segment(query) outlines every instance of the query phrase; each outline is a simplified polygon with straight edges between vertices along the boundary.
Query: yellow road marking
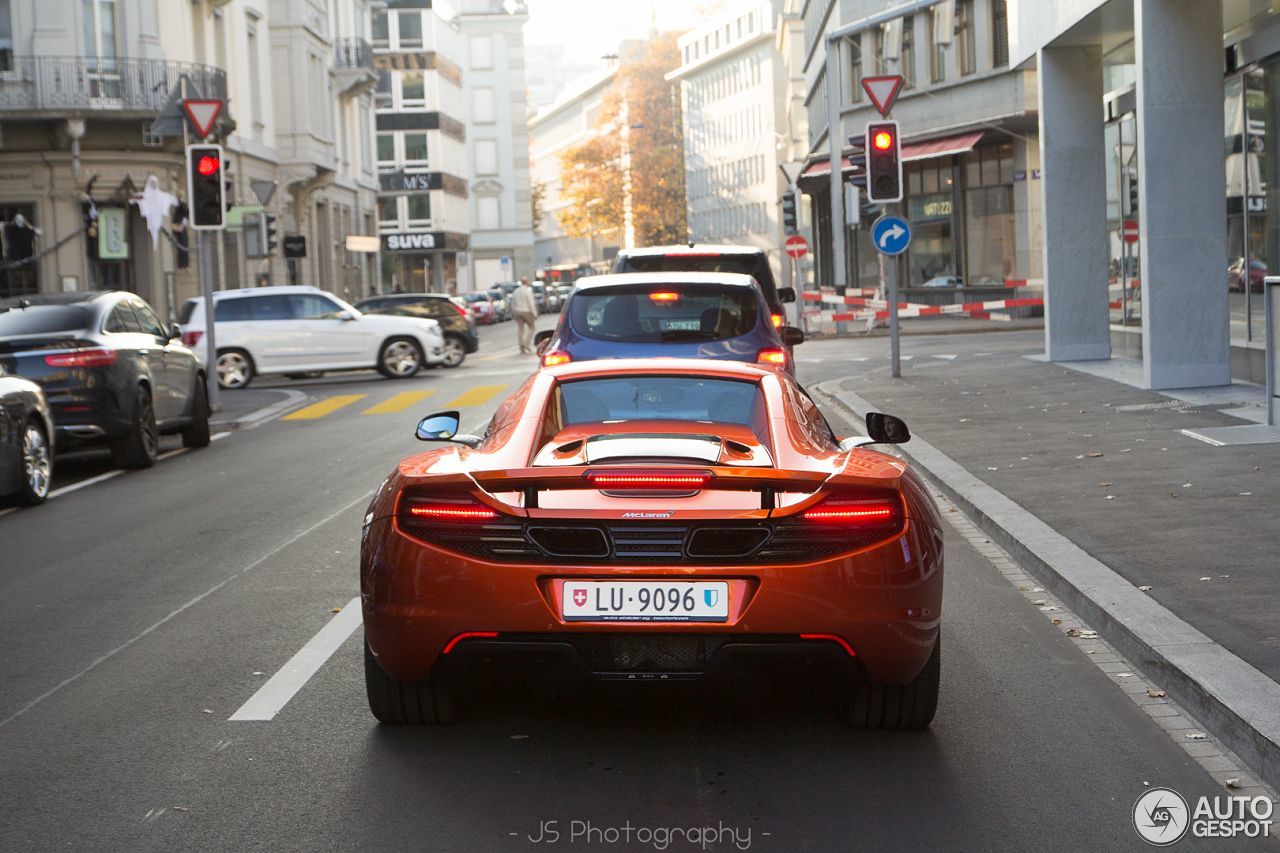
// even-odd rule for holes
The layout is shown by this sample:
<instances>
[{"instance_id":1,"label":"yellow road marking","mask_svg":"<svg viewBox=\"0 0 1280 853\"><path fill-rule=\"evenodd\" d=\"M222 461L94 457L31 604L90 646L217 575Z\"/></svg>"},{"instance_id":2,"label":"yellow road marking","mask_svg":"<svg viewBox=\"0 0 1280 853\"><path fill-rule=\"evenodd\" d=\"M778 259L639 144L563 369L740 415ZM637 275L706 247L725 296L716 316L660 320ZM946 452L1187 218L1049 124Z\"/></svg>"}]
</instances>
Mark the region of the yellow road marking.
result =
<instances>
[{"instance_id":1,"label":"yellow road marking","mask_svg":"<svg viewBox=\"0 0 1280 853\"><path fill-rule=\"evenodd\" d=\"M462 408L481 405L487 402L507 387L506 385L480 385L472 388L445 405L445 409Z\"/></svg>"},{"instance_id":2,"label":"yellow road marking","mask_svg":"<svg viewBox=\"0 0 1280 853\"><path fill-rule=\"evenodd\" d=\"M363 411L361 415L369 415L399 413L409 409L436 392L432 390L409 391L399 393L378 404Z\"/></svg>"},{"instance_id":3,"label":"yellow road marking","mask_svg":"<svg viewBox=\"0 0 1280 853\"><path fill-rule=\"evenodd\" d=\"M365 398L367 394L354 394L352 395L337 395L320 401L283 417L282 420L308 420L321 418Z\"/></svg>"}]
</instances>

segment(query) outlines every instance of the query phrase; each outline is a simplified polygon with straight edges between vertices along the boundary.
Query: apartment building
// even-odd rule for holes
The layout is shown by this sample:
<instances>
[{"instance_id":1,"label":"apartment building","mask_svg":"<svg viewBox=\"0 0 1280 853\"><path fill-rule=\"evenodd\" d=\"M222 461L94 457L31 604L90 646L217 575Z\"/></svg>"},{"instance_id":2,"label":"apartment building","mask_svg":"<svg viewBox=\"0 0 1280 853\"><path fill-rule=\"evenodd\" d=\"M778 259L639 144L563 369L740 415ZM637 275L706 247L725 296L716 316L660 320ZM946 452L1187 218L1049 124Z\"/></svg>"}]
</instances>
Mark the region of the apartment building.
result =
<instances>
[{"instance_id":1,"label":"apartment building","mask_svg":"<svg viewBox=\"0 0 1280 853\"><path fill-rule=\"evenodd\" d=\"M696 242L748 245L767 250L777 278L782 274L782 232L779 201L791 182L779 165L788 152L787 102L788 70L777 39L783 3L779 0L760 0L715 17L682 36L677 42L682 64L666 77L680 83L682 93L684 151L689 239Z\"/></svg>"},{"instance_id":2,"label":"apartment building","mask_svg":"<svg viewBox=\"0 0 1280 853\"><path fill-rule=\"evenodd\" d=\"M836 92L837 133L843 175L853 178L848 140L878 115L861 86L863 76L901 74L906 82L891 115L901 124L906 197L901 209L913 223L914 237L906 258L905 286L914 288L940 276L959 278L966 286L998 285L1008 279L1038 278L1041 274L1040 171L1035 69L1010 67L1007 0L919 0L887 8L878 0L808 0L802 4L809 150L799 184L811 203L818 283L837 282L832 262L828 90ZM878 259L865 229L843 213L837 219L846 230L844 266L839 281L854 286L874 287L879 279ZM837 51L835 80L827 78L829 50Z\"/></svg>"},{"instance_id":3,"label":"apartment building","mask_svg":"<svg viewBox=\"0 0 1280 853\"><path fill-rule=\"evenodd\" d=\"M266 281L316 284L354 297L373 279L374 257L347 251L347 237L373 233L374 177L372 154L372 55L364 45L370 0L339 0L325 5L309 0L201 0L179 3L144 0L47 0L38 4L0 3L0 31L9 34L0 48L0 219L27 225L0 268L0 295L99 288L121 288L137 292L165 311L198 291L192 254L181 250L185 236L168 230L183 208L174 206L154 236L137 203L147 186L185 200L183 119L176 100L184 95L221 99L226 103L216 132L227 148L231 185L227 229L218 240L217 283L228 288ZM244 257L240 230L243 214L262 211L253 183L275 189L267 209L279 217L280 231L302 237L305 255L285 261L280 251L263 260Z\"/></svg>"}]
</instances>

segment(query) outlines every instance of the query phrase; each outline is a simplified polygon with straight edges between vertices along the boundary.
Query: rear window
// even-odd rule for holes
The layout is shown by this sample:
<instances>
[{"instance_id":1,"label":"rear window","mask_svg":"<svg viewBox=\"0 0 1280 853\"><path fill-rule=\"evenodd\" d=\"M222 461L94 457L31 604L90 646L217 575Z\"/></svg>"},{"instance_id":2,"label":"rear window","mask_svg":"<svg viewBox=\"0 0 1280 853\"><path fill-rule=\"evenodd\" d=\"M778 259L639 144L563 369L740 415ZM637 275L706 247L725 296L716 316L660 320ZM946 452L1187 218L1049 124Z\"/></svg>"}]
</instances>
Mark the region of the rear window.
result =
<instances>
[{"instance_id":1,"label":"rear window","mask_svg":"<svg viewBox=\"0 0 1280 853\"><path fill-rule=\"evenodd\" d=\"M573 380L559 384L563 426L610 421L669 420L749 425L755 410L764 405L755 382L687 376L630 376Z\"/></svg>"},{"instance_id":2,"label":"rear window","mask_svg":"<svg viewBox=\"0 0 1280 853\"><path fill-rule=\"evenodd\" d=\"M670 255L645 255L623 257L613 272L716 272L753 275L769 300L775 299L776 288L768 260L760 255L739 254L735 255L700 255L674 253Z\"/></svg>"},{"instance_id":3,"label":"rear window","mask_svg":"<svg viewBox=\"0 0 1280 853\"><path fill-rule=\"evenodd\" d=\"M659 342L718 341L747 334L756 327L758 303L754 288L682 284L664 287L652 285L577 291L570 300L571 323L575 331L589 338L625 342Z\"/></svg>"},{"instance_id":4,"label":"rear window","mask_svg":"<svg viewBox=\"0 0 1280 853\"><path fill-rule=\"evenodd\" d=\"M84 307L68 305L34 305L24 308L12 308L0 314L0 336L19 336L60 333L77 331L87 328L91 320L90 312Z\"/></svg>"},{"instance_id":5,"label":"rear window","mask_svg":"<svg viewBox=\"0 0 1280 853\"><path fill-rule=\"evenodd\" d=\"M292 319L294 314L290 304L290 297L283 295L266 295L259 296L219 300L215 307L215 322L283 320Z\"/></svg>"},{"instance_id":6,"label":"rear window","mask_svg":"<svg viewBox=\"0 0 1280 853\"><path fill-rule=\"evenodd\" d=\"M184 302L180 309L178 317L178 324L184 325L190 322L198 303L195 299Z\"/></svg>"}]
</instances>

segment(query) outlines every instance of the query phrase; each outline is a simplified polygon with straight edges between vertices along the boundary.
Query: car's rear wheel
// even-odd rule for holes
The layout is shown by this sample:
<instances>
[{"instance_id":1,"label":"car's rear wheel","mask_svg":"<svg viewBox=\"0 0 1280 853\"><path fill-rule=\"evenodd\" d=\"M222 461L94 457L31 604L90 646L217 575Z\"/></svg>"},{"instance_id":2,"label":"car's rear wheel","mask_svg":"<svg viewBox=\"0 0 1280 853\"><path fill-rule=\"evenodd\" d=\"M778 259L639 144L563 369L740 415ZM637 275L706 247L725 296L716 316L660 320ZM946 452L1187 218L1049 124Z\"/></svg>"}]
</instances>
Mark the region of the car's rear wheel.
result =
<instances>
[{"instance_id":1,"label":"car's rear wheel","mask_svg":"<svg viewBox=\"0 0 1280 853\"><path fill-rule=\"evenodd\" d=\"M417 344L408 338L393 338L384 343L379 353L377 368L385 377L393 379L409 378L417 374L422 366L424 358Z\"/></svg>"},{"instance_id":2,"label":"car's rear wheel","mask_svg":"<svg viewBox=\"0 0 1280 853\"><path fill-rule=\"evenodd\" d=\"M887 685L855 684L840 700L840 709L847 725L859 729L880 729L915 730L927 728L935 717L940 685L940 653L941 639L939 635L929 660L914 681L904 685Z\"/></svg>"},{"instance_id":3,"label":"car's rear wheel","mask_svg":"<svg viewBox=\"0 0 1280 853\"><path fill-rule=\"evenodd\" d=\"M36 505L44 502L49 494L52 468L52 457L49 441L42 427L35 420L27 423L23 435L22 444L23 476L17 499L24 505Z\"/></svg>"},{"instance_id":4,"label":"car's rear wheel","mask_svg":"<svg viewBox=\"0 0 1280 853\"><path fill-rule=\"evenodd\" d=\"M237 349L219 350L216 366L217 380L220 387L228 389L236 389L248 387L255 375L255 368L252 360L247 352Z\"/></svg>"},{"instance_id":5,"label":"car's rear wheel","mask_svg":"<svg viewBox=\"0 0 1280 853\"><path fill-rule=\"evenodd\" d=\"M466 347L463 339L454 335L446 335L444 339L444 355L443 366L447 368L452 368L460 366L464 361L466 357Z\"/></svg>"},{"instance_id":6,"label":"car's rear wheel","mask_svg":"<svg viewBox=\"0 0 1280 853\"><path fill-rule=\"evenodd\" d=\"M192 411L192 419L189 425L183 429L181 434L183 446L190 448L203 448L208 446L211 440L209 422L209 408L207 387L203 377L197 376L193 390Z\"/></svg>"},{"instance_id":7,"label":"car's rear wheel","mask_svg":"<svg viewBox=\"0 0 1280 853\"><path fill-rule=\"evenodd\" d=\"M134 469L150 468L154 464L158 455L159 435L151 394L145 387L139 387L136 393L132 431L126 436L111 443L111 450L116 463L123 468Z\"/></svg>"},{"instance_id":8,"label":"car's rear wheel","mask_svg":"<svg viewBox=\"0 0 1280 853\"><path fill-rule=\"evenodd\" d=\"M453 706L446 692L430 678L419 681L399 681L391 678L382 668L370 649L366 640L364 647L364 663L366 690L370 710L379 722L392 725L423 725L446 724L452 722L455 716Z\"/></svg>"}]
</instances>

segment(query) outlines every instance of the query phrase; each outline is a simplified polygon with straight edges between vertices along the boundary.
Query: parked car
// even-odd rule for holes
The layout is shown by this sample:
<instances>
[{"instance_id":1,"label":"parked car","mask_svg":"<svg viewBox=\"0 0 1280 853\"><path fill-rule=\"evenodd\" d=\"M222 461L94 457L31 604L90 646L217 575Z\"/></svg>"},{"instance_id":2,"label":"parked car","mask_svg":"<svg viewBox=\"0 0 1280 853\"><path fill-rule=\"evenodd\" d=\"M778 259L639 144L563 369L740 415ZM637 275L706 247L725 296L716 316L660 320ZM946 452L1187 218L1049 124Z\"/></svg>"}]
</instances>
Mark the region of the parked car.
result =
<instances>
[{"instance_id":1,"label":"parked car","mask_svg":"<svg viewBox=\"0 0 1280 853\"><path fill-rule=\"evenodd\" d=\"M746 361L794 370L789 348L803 341L803 333L795 327L774 328L768 307L755 278L744 274L684 272L680 273L636 273L582 278L571 294L554 332L540 332L534 341L547 343L542 356L544 366L601 358L676 357Z\"/></svg>"},{"instance_id":2,"label":"parked car","mask_svg":"<svg viewBox=\"0 0 1280 853\"><path fill-rule=\"evenodd\" d=\"M771 315L773 325L779 328L785 324L784 303L794 302L796 298L794 288L777 288L767 254L763 249L747 246L698 244L686 244L621 250L615 258L612 273L641 272L716 272L745 274L754 277L762 290Z\"/></svg>"},{"instance_id":3,"label":"parked car","mask_svg":"<svg viewBox=\"0 0 1280 853\"><path fill-rule=\"evenodd\" d=\"M1264 281L1269 271L1268 265L1262 260L1255 258L1249 262L1248 278L1250 290L1255 293L1262 293L1264 289ZM1236 257L1229 265L1227 271L1228 291L1244 292L1244 262L1242 257Z\"/></svg>"},{"instance_id":4,"label":"parked car","mask_svg":"<svg viewBox=\"0 0 1280 853\"><path fill-rule=\"evenodd\" d=\"M509 301L500 288L495 287L486 291L491 301L494 305L495 315L496 322L503 322L508 321L512 318Z\"/></svg>"},{"instance_id":5,"label":"parked car","mask_svg":"<svg viewBox=\"0 0 1280 853\"><path fill-rule=\"evenodd\" d=\"M203 447L209 445L209 414L205 368L195 353L178 339L177 329L167 329L147 303L134 294L118 290L34 295L0 300L0 364L10 373L35 381L44 390L53 416L57 445L107 443L119 466L142 469L155 463L161 433L180 433L186 447Z\"/></svg>"},{"instance_id":6,"label":"parked car","mask_svg":"<svg viewBox=\"0 0 1280 853\"><path fill-rule=\"evenodd\" d=\"M540 282L531 283L531 288L534 294L538 309L539 314L548 313L550 310L549 306L546 286Z\"/></svg>"},{"instance_id":7,"label":"parked car","mask_svg":"<svg viewBox=\"0 0 1280 853\"><path fill-rule=\"evenodd\" d=\"M217 347L216 360L217 379L221 387L233 389L247 387L256 375L295 375L374 368L390 379L414 377L423 366L435 366L444 362L444 340L440 325L435 319L367 314L323 290L305 286L280 286L220 291L214 293ZM204 337L206 325L203 299L192 299L183 304L179 317L184 341L196 347ZM200 348L208 360L208 341Z\"/></svg>"},{"instance_id":8,"label":"parked car","mask_svg":"<svg viewBox=\"0 0 1280 853\"><path fill-rule=\"evenodd\" d=\"M356 308L365 314L385 314L435 320L440 324L444 337L444 367L451 368L461 365L468 354L475 353L480 346L475 322L466 306L445 294L390 294L369 298L356 303Z\"/></svg>"},{"instance_id":9,"label":"parked car","mask_svg":"<svg viewBox=\"0 0 1280 853\"><path fill-rule=\"evenodd\" d=\"M944 274L933 277L922 283L921 287L928 288L938 288L953 289L960 288L964 285L962 279L957 276Z\"/></svg>"},{"instance_id":10,"label":"parked car","mask_svg":"<svg viewBox=\"0 0 1280 853\"><path fill-rule=\"evenodd\" d=\"M48 497L53 467L54 428L50 409L39 384L20 377L9 375L0 366L0 497L14 497L24 505L40 504Z\"/></svg>"},{"instance_id":11,"label":"parked car","mask_svg":"<svg viewBox=\"0 0 1280 853\"><path fill-rule=\"evenodd\" d=\"M909 441L907 425L881 412L866 415L867 437L837 438L811 398L790 376L755 365L699 360L651 359L576 363L538 372L501 405L485 437L460 435L457 410L430 415L418 424L420 440L455 442L402 461L385 475L364 519L360 559L365 681L370 711L383 724L449 723L468 708L457 684L491 662L512 667L545 666L545 674L658 683L743 672L724 663L753 658L812 666L845 723L858 729L923 729L932 723L939 695L944 550L941 518L928 489L909 462L864 445Z\"/></svg>"},{"instance_id":12,"label":"parked car","mask_svg":"<svg viewBox=\"0 0 1280 853\"><path fill-rule=\"evenodd\" d=\"M476 323L480 325L491 325L496 322L495 307L487 293L481 292L465 293L462 298Z\"/></svg>"},{"instance_id":13,"label":"parked car","mask_svg":"<svg viewBox=\"0 0 1280 853\"><path fill-rule=\"evenodd\" d=\"M562 308L567 302L569 296L572 291L574 286L570 284L562 284L554 286L558 299L558 305Z\"/></svg>"}]
</instances>

